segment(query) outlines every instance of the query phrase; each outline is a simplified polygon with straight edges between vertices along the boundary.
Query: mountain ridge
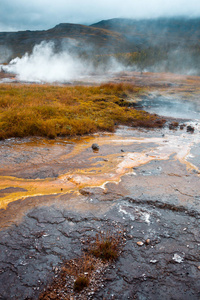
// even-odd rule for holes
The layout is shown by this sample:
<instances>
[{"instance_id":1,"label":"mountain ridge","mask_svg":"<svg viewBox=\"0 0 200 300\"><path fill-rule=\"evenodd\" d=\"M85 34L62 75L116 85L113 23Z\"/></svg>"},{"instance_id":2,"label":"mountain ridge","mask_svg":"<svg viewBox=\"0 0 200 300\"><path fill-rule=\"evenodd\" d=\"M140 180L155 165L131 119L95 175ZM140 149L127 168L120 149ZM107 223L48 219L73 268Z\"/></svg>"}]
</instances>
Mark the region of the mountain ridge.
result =
<instances>
[{"instance_id":1,"label":"mountain ridge","mask_svg":"<svg viewBox=\"0 0 200 300\"><path fill-rule=\"evenodd\" d=\"M151 52L160 49L160 51L167 51L181 48L198 53L200 48L200 18L179 18L164 18L140 20L121 18L117 18L101 21L88 26L86 25L70 23L61 23L47 30L40 30L32 31L30 30L14 32L0 32L0 63L8 62L15 57L24 55L26 52L31 53L34 46L44 41L54 41L56 51L61 51L71 43L70 48L72 52L89 56L100 55L108 55L122 53L148 51L151 47Z\"/></svg>"}]
</instances>

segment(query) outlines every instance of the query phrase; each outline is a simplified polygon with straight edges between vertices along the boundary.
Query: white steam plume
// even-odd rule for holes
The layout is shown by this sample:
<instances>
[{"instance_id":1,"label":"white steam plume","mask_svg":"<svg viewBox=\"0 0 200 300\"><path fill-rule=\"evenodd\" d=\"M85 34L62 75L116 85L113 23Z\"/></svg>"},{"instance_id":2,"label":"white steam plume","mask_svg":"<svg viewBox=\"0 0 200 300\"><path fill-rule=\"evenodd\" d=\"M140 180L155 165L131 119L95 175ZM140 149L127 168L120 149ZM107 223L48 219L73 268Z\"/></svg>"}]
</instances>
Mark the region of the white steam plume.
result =
<instances>
[{"instance_id":1,"label":"white steam plume","mask_svg":"<svg viewBox=\"0 0 200 300\"><path fill-rule=\"evenodd\" d=\"M8 48L6 46L0 45L0 63L3 63L11 58L12 54L12 51Z\"/></svg>"},{"instance_id":2,"label":"white steam plume","mask_svg":"<svg viewBox=\"0 0 200 300\"><path fill-rule=\"evenodd\" d=\"M77 79L81 78L83 76L88 75L96 71L93 65L87 60L81 59L71 54L71 50L69 53L69 48L58 53L55 52L55 46L53 42L43 42L40 44L35 46L31 55L27 53L21 58L18 57L12 60L4 69L7 72L16 74L18 79L21 81L36 82L47 82L51 83L56 82L66 82ZM120 64L113 60L111 60L109 68L112 68L112 71L120 71Z\"/></svg>"}]
</instances>

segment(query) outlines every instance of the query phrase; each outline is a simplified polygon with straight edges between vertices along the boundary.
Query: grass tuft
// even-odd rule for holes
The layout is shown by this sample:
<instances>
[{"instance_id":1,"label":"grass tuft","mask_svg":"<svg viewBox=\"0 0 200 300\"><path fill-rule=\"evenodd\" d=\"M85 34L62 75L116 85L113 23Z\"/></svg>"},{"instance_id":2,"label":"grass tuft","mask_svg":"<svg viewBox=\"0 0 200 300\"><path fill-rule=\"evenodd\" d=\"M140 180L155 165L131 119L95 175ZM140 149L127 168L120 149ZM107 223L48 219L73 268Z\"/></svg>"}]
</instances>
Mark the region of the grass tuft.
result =
<instances>
[{"instance_id":1,"label":"grass tuft","mask_svg":"<svg viewBox=\"0 0 200 300\"><path fill-rule=\"evenodd\" d=\"M98 233L96 236L94 243L91 243L89 250L89 252L97 258L99 258L103 260L104 261L109 261L116 260L118 257L120 253L120 248L122 240L121 236L112 236L108 233L105 235Z\"/></svg>"}]
</instances>

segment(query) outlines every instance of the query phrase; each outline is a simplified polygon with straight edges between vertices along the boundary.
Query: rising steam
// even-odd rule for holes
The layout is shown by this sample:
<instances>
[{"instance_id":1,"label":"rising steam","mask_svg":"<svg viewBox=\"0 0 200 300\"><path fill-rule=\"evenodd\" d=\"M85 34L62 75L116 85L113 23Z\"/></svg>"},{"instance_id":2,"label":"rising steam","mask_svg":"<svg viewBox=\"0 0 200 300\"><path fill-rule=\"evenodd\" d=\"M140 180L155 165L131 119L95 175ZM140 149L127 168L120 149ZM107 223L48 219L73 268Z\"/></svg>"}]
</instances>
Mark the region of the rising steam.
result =
<instances>
[{"instance_id":1,"label":"rising steam","mask_svg":"<svg viewBox=\"0 0 200 300\"><path fill-rule=\"evenodd\" d=\"M26 53L22 58L17 57L10 62L9 65L5 66L4 69L7 72L16 74L18 79L21 81L36 82L47 82L51 83L56 82L68 82L72 80L79 79L83 76L89 75L93 73L93 72L102 71L99 67L98 71L94 66L93 63L88 60L81 59L78 55L73 55L70 50L69 43L65 50L58 52L55 51L55 44L52 42L43 42L35 46L31 54ZM121 65L112 58L107 66L107 72L109 68L113 71L121 71Z\"/></svg>"}]
</instances>

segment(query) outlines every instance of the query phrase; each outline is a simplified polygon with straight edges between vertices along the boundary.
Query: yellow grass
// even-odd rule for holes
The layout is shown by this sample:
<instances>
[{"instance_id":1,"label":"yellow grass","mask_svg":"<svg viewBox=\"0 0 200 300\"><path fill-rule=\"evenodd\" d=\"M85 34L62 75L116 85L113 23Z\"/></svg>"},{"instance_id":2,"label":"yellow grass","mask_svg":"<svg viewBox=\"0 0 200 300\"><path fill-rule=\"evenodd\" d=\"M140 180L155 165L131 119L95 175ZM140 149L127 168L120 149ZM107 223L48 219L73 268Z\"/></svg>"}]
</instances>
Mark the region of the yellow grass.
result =
<instances>
[{"instance_id":1,"label":"yellow grass","mask_svg":"<svg viewBox=\"0 0 200 300\"><path fill-rule=\"evenodd\" d=\"M125 106L121 106L121 99L126 99L127 95L134 97L141 92L141 88L125 84L104 84L104 85L92 87L79 86L67 87L69 86L29 85L0 85L0 139L12 137L41 136L46 136L52 138L59 136L70 136L81 135L105 130L108 131L113 131L116 125L123 124L134 126L155 127L161 127L164 121L160 121L155 115L151 115L143 111L139 111Z\"/></svg>"}]
</instances>

